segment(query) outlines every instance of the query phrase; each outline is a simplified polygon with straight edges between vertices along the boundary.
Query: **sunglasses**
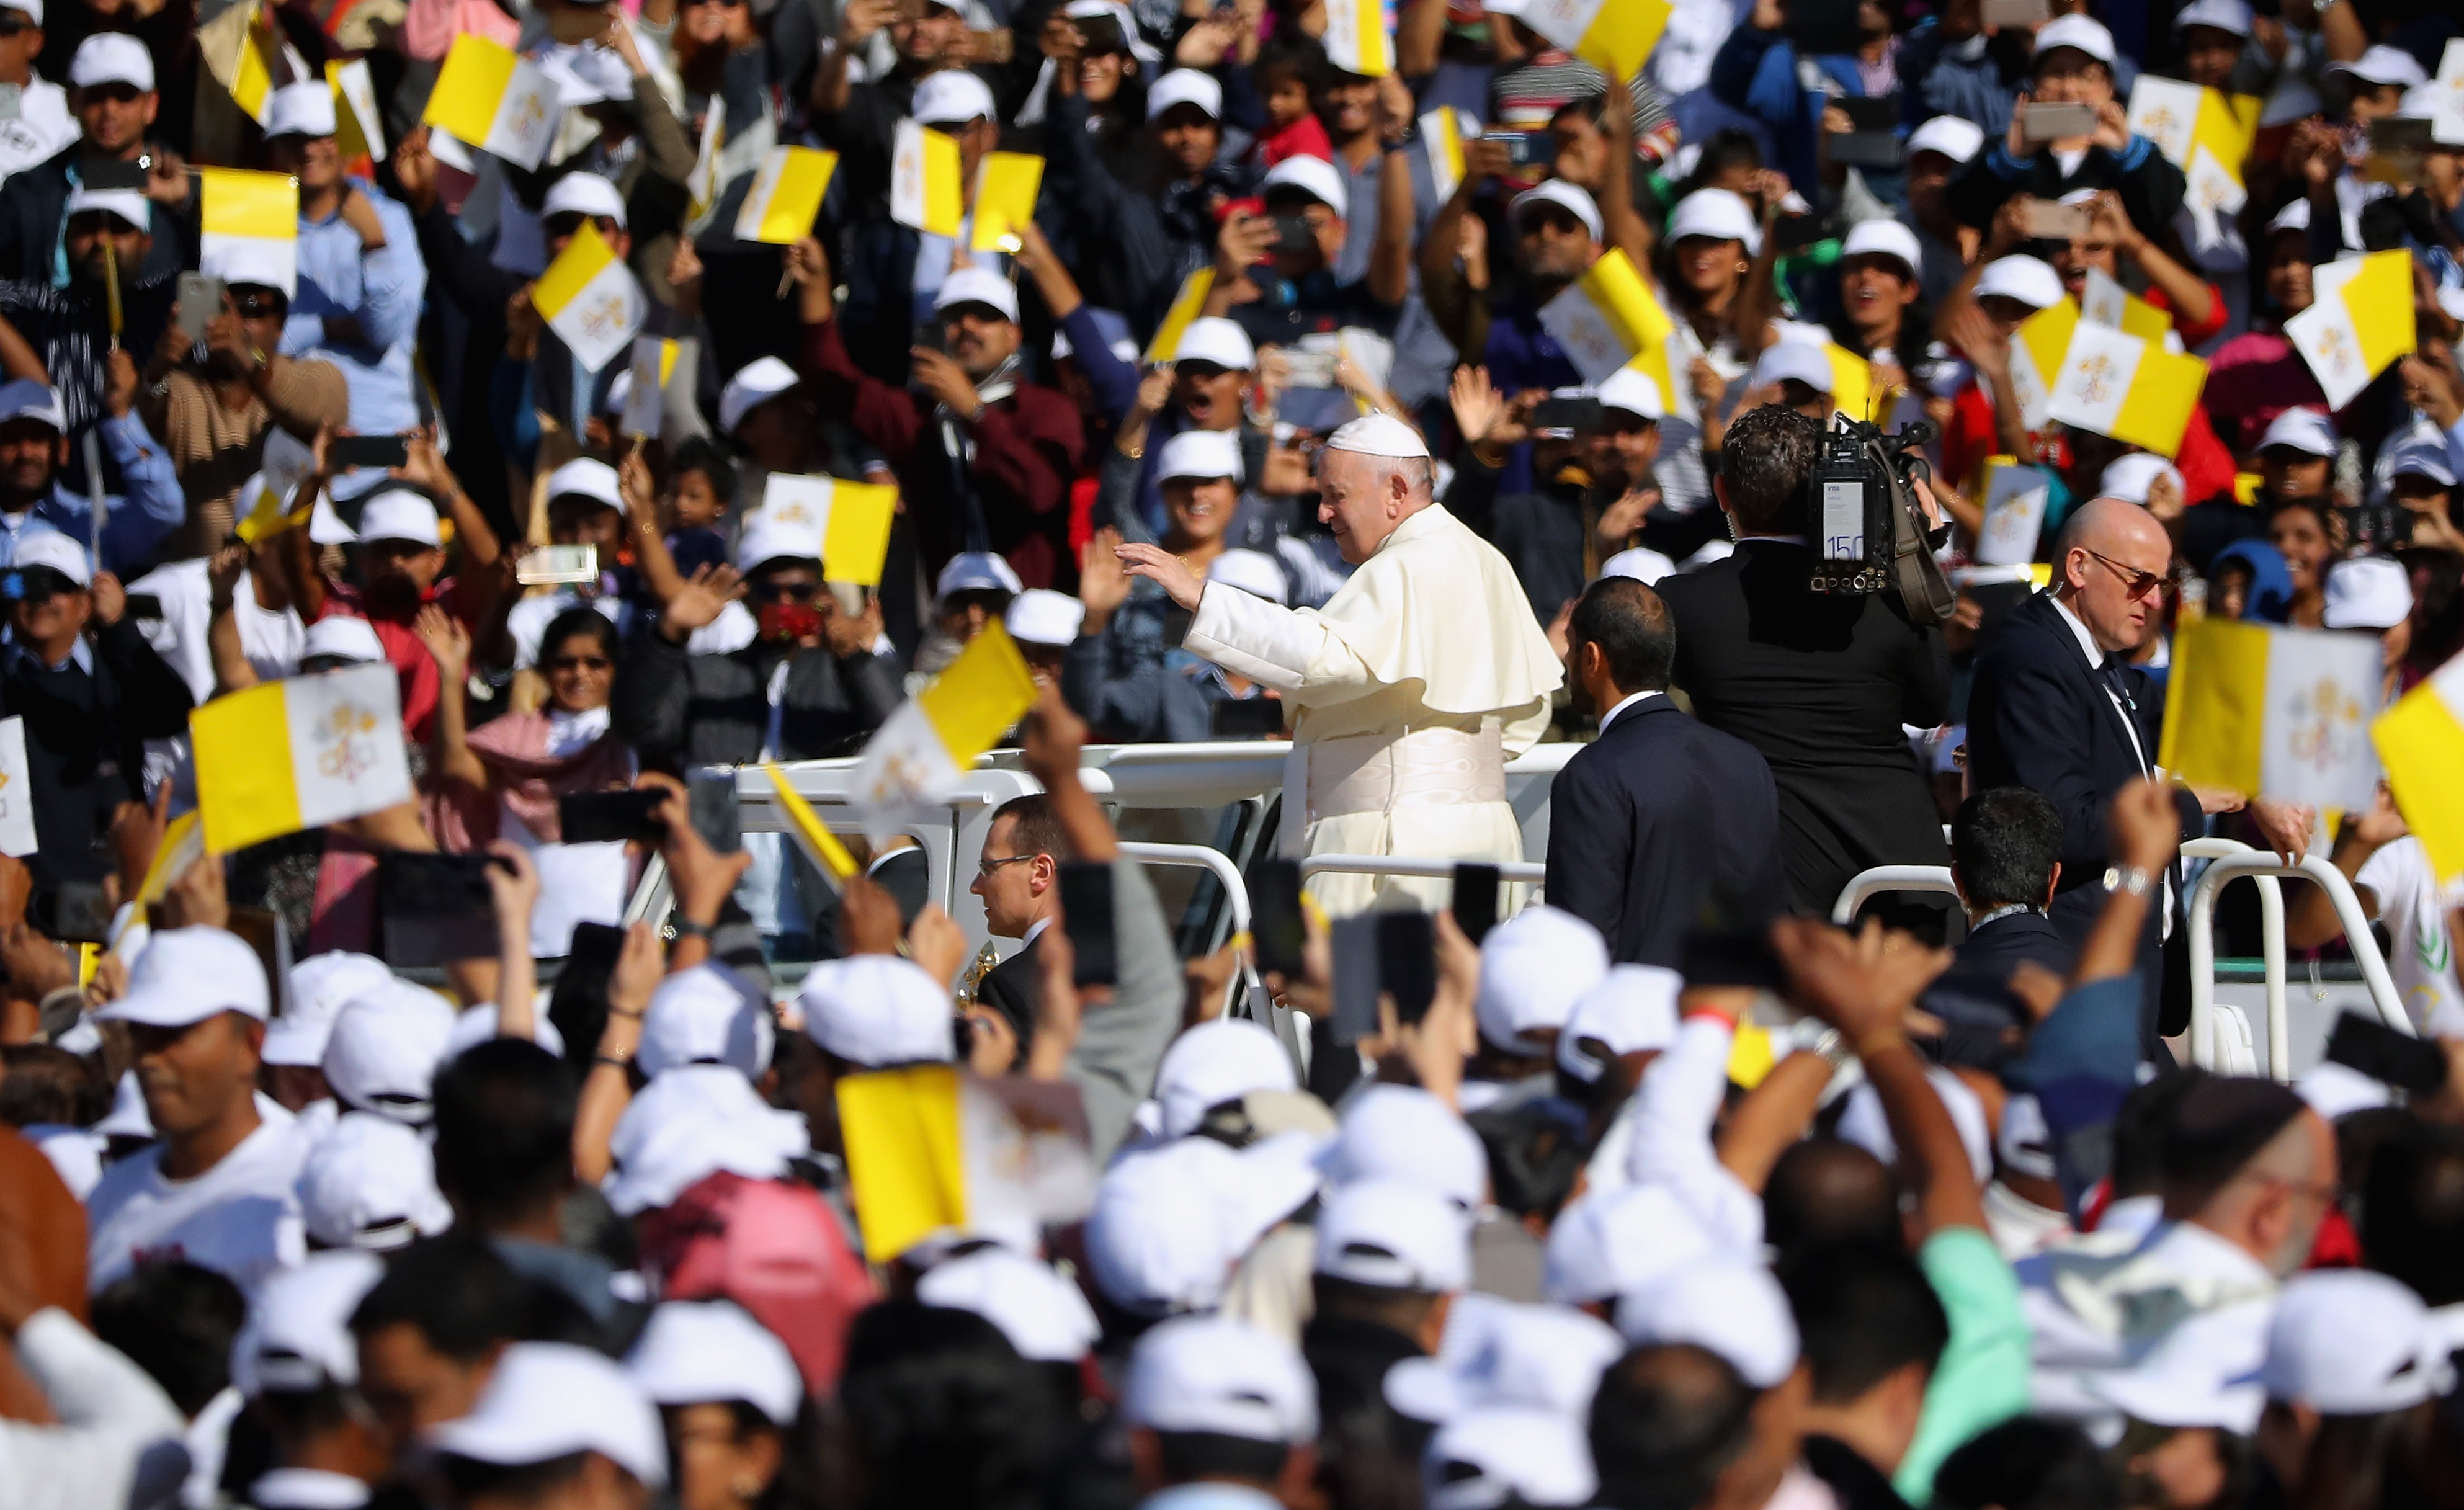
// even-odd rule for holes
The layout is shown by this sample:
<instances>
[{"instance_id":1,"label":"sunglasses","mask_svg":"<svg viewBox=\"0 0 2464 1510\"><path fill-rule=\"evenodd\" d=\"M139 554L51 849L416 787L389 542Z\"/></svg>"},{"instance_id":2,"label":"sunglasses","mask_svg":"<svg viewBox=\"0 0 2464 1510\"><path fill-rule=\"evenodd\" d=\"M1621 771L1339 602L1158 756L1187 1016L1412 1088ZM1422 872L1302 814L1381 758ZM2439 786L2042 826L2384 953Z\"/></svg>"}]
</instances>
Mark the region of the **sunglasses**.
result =
<instances>
[{"instance_id":1,"label":"sunglasses","mask_svg":"<svg viewBox=\"0 0 2464 1510\"><path fill-rule=\"evenodd\" d=\"M577 212L563 212L546 219L541 223L544 235L553 238L568 237L577 234L585 219L595 224L603 236L612 236L619 229L612 218L602 216L589 216Z\"/></svg>"},{"instance_id":2,"label":"sunglasses","mask_svg":"<svg viewBox=\"0 0 2464 1510\"><path fill-rule=\"evenodd\" d=\"M0 579L0 595L32 606L40 605L58 596L79 590L73 580L53 568L36 566L11 573Z\"/></svg>"},{"instance_id":3,"label":"sunglasses","mask_svg":"<svg viewBox=\"0 0 2464 1510\"><path fill-rule=\"evenodd\" d=\"M753 582L747 585L748 595L757 601L765 602L807 602L815 601L821 595L822 585L817 582L794 580Z\"/></svg>"},{"instance_id":4,"label":"sunglasses","mask_svg":"<svg viewBox=\"0 0 2464 1510\"><path fill-rule=\"evenodd\" d=\"M2146 597L2161 588L2167 579L2162 574L2133 569L2093 550L2085 550L2087 554L2102 564L2124 583L2126 596L2131 599Z\"/></svg>"},{"instance_id":5,"label":"sunglasses","mask_svg":"<svg viewBox=\"0 0 2464 1510\"><path fill-rule=\"evenodd\" d=\"M242 317L254 318L282 315L285 309L285 300L277 294L250 295L232 294L231 297L234 309Z\"/></svg>"},{"instance_id":6,"label":"sunglasses","mask_svg":"<svg viewBox=\"0 0 2464 1510\"><path fill-rule=\"evenodd\" d=\"M603 671L611 668L614 663L609 659L602 656L561 656L546 662L547 668L552 671L582 669L593 671Z\"/></svg>"}]
</instances>

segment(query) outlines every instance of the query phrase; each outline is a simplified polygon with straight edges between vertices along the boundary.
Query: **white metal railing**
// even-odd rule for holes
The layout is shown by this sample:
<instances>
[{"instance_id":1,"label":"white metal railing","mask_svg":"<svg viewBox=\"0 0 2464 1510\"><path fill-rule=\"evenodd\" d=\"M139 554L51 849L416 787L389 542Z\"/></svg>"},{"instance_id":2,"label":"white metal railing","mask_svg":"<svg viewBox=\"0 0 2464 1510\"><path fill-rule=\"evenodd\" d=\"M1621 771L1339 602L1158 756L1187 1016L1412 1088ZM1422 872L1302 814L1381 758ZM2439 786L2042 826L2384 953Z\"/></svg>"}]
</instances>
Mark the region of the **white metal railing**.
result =
<instances>
[{"instance_id":1,"label":"white metal railing","mask_svg":"<svg viewBox=\"0 0 2464 1510\"><path fill-rule=\"evenodd\" d=\"M1244 879L1239 869L1223 852L1205 845L1124 841L1120 844L1121 853L1143 864L1192 866L1208 870L1224 888L1235 934L1250 931L1252 915ZM1246 987L1252 1019L1271 1027L1293 1059L1296 1068L1305 1068L1305 1054L1290 1011L1272 1002L1250 956L1241 960L1239 981ZM1228 984L1223 1010L1228 1015L1233 992Z\"/></svg>"},{"instance_id":2,"label":"white metal railing","mask_svg":"<svg viewBox=\"0 0 2464 1510\"><path fill-rule=\"evenodd\" d=\"M1460 862L1455 860L1353 854L1331 854L1306 857L1298 864L1303 879L1323 873L1387 875L1415 879L1451 879ZM1536 884L1545 880L1546 864L1533 862L1494 863L1503 881Z\"/></svg>"},{"instance_id":3,"label":"white metal railing","mask_svg":"<svg viewBox=\"0 0 2464 1510\"><path fill-rule=\"evenodd\" d=\"M2217 1059L2212 923L2216 898L2226 883L2242 876L2265 878L2297 877L2319 885L2327 894L2378 1014L2387 1026L2409 1035L2415 1032L2350 883L2329 861L2310 855L2288 866L2274 853L2246 848L2213 859L2191 891L2188 922L2191 991L2190 1053L2193 1063L2211 1067ZM2269 1074L2278 1081L2290 1081L2289 1023L2282 986L2283 926L2280 894L2270 909L2263 890L2261 903L2270 944L2268 1011Z\"/></svg>"},{"instance_id":4,"label":"white metal railing","mask_svg":"<svg viewBox=\"0 0 2464 1510\"><path fill-rule=\"evenodd\" d=\"M1948 866L1898 864L1871 867L1855 875L1844 886L1832 910L1832 922L1846 928L1865 902L1879 893L1897 891L1930 892L1956 895L1957 890Z\"/></svg>"}]
</instances>

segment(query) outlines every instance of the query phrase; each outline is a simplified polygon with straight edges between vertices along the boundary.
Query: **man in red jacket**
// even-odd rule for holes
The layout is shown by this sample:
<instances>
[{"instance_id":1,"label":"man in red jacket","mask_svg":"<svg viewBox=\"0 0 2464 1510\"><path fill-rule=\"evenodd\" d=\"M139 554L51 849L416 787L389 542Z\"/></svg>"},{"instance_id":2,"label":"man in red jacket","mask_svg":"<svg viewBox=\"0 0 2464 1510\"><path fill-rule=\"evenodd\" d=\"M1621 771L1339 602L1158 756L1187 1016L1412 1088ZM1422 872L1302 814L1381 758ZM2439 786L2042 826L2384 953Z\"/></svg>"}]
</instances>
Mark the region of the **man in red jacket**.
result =
<instances>
[{"instance_id":1,"label":"man in red jacket","mask_svg":"<svg viewBox=\"0 0 2464 1510\"><path fill-rule=\"evenodd\" d=\"M1016 292L1006 278L985 268L954 268L934 299L942 349L915 346L909 387L897 388L860 370L844 345L835 318L828 260L819 242L808 237L790 250L791 272L802 287L805 370L823 412L847 415L858 432L880 449L896 473L928 571L961 550L995 551L1007 557L1026 586L1074 588L1075 562L1067 546L1068 488L1084 449L1084 428L1074 405L1059 391L1025 383L1018 359L1021 337Z\"/></svg>"}]
</instances>

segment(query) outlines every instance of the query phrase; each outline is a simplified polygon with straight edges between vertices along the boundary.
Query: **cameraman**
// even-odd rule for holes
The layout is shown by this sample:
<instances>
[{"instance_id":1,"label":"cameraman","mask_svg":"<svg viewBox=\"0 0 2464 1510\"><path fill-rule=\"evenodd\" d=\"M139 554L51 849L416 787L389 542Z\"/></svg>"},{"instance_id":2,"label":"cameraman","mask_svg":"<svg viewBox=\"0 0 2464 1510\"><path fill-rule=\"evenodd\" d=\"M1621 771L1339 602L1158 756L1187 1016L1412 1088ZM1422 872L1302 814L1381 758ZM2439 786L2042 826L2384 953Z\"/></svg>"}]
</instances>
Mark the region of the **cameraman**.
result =
<instances>
[{"instance_id":1,"label":"cameraman","mask_svg":"<svg viewBox=\"0 0 2464 1510\"><path fill-rule=\"evenodd\" d=\"M1935 727L1947 717L1950 688L1948 657L1939 633L1912 624L1896 594L1829 595L1812 592L1806 492L1821 449L1822 424L1769 404L1742 414L1731 424L1714 491L1738 545L1733 556L1658 584L1678 624L1673 681L1690 696L1698 718L1758 748L1771 767L1778 791L1781 860L1793 909L1825 917L1849 879L1866 867L1888 864L1947 864L1939 813L1902 726Z\"/></svg>"}]
</instances>

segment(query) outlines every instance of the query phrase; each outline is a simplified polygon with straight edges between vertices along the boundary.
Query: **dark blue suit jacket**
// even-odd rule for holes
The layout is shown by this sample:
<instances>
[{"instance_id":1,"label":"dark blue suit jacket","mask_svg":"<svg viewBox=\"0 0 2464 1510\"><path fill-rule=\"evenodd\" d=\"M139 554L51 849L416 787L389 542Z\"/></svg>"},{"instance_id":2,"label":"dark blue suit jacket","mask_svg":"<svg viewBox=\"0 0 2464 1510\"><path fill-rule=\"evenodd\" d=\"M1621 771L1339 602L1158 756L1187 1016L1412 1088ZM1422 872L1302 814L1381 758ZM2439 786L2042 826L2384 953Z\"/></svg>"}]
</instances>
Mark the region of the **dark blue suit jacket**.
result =
<instances>
[{"instance_id":1,"label":"dark blue suit jacket","mask_svg":"<svg viewBox=\"0 0 2464 1510\"><path fill-rule=\"evenodd\" d=\"M1777 909L1786 899L1777 848L1777 801L1774 781L1762 755L1750 744L1703 724L1660 694L1629 707L1598 740L1573 756L1551 783L1547 901L1590 922L1604 934L1612 961L1674 967L1705 886L1724 882Z\"/></svg>"}]
</instances>

